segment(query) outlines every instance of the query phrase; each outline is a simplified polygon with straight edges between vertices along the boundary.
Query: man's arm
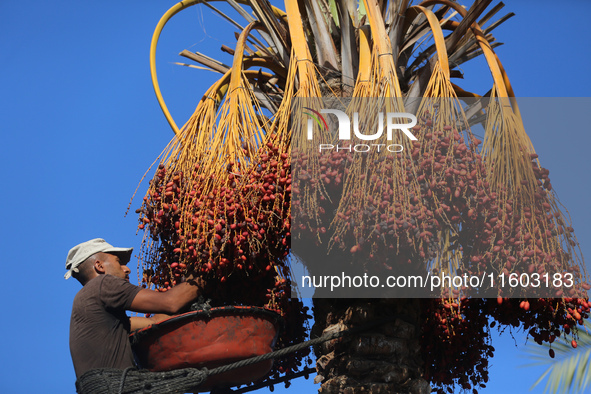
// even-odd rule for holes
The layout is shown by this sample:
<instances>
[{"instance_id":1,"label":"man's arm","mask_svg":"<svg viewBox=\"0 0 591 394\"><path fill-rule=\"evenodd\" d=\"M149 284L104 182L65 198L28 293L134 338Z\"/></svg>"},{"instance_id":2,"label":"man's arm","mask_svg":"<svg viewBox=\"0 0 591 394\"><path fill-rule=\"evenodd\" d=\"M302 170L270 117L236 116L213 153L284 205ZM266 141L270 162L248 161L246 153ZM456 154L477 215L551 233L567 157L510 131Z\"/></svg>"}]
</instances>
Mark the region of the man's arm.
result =
<instances>
[{"instance_id":1,"label":"man's arm","mask_svg":"<svg viewBox=\"0 0 591 394\"><path fill-rule=\"evenodd\" d=\"M151 325L156 324L171 317L166 314L157 314L150 317L146 317L134 316L130 317L131 331L137 330Z\"/></svg>"},{"instance_id":2,"label":"man's arm","mask_svg":"<svg viewBox=\"0 0 591 394\"><path fill-rule=\"evenodd\" d=\"M162 313L171 315L179 312L184 307L199 296L202 287L194 279L175 286L166 292L161 292L144 289L140 290L135 297L131 304L130 311L146 313Z\"/></svg>"}]
</instances>

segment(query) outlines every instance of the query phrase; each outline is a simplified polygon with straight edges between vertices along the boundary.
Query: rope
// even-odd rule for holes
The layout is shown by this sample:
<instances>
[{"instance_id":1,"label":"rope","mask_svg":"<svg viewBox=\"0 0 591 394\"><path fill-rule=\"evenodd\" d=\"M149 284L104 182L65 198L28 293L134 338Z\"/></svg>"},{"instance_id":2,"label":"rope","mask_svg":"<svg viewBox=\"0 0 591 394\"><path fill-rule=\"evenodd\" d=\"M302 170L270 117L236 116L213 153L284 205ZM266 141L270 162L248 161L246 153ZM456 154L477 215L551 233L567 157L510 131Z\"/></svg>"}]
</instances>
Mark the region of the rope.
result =
<instances>
[{"instance_id":1,"label":"rope","mask_svg":"<svg viewBox=\"0 0 591 394\"><path fill-rule=\"evenodd\" d=\"M76 383L77 393L82 394L110 394L115 392L113 384L118 382L118 394L147 393L182 393L193 390L210 376L219 374L274 358L280 357L300 350L351 334L362 332L379 325L398 319L405 320L403 316L394 315L394 316L377 320L364 325L326 334L313 339L259 356L253 357L209 370L205 368L201 369L191 368L182 369L165 372L152 372L130 368L124 370L112 369L99 369L91 370L82 375ZM240 393L251 390L241 389Z\"/></svg>"},{"instance_id":2,"label":"rope","mask_svg":"<svg viewBox=\"0 0 591 394\"><path fill-rule=\"evenodd\" d=\"M395 317L382 319L360 326L332 333L326 334L320 337L313 339L294 345L259 356L253 357L233 363L223 366L208 370L208 376L222 373L253 364L273 358L277 358L324 342L342 337L346 335L364 331L368 329L385 323L394 320Z\"/></svg>"},{"instance_id":3,"label":"rope","mask_svg":"<svg viewBox=\"0 0 591 394\"><path fill-rule=\"evenodd\" d=\"M133 368L128 368L124 370L111 368L104 368L102 369L93 369L83 374L76 382L76 389L78 394L111 394L115 393L126 394L143 394L182 393L195 391L199 385L203 383L207 377L207 371L194 368L189 368L176 370L165 372L152 372L145 370L137 370Z\"/></svg>"},{"instance_id":4,"label":"rope","mask_svg":"<svg viewBox=\"0 0 591 394\"><path fill-rule=\"evenodd\" d=\"M364 325L332 333L326 334L320 337L313 339L275 351L259 356L254 357L223 366L208 370L208 376L210 376L246 366L273 358L277 358L302 349L351 334L362 332L374 327L397 319L406 320L404 316L396 315L391 317L380 319ZM250 391L273 384L275 382L266 382L253 388L248 387L240 390L234 390L228 389L226 393L242 393ZM311 370L307 370L294 374L293 378L308 374ZM285 377L276 380L279 382L289 380ZM224 393L223 390L220 394Z\"/></svg>"},{"instance_id":5,"label":"rope","mask_svg":"<svg viewBox=\"0 0 591 394\"><path fill-rule=\"evenodd\" d=\"M123 372L121 379L121 384L120 384L118 393L121 394L123 393L123 391L125 380L127 373L131 370L135 368L133 367L127 367Z\"/></svg>"},{"instance_id":6,"label":"rope","mask_svg":"<svg viewBox=\"0 0 591 394\"><path fill-rule=\"evenodd\" d=\"M261 307L243 306L231 306L209 307L204 307L200 304L201 309L195 310L171 317L159 323L133 332L130 338L132 347L138 343L146 336L158 331L170 325L174 325L178 323L190 321L198 319L210 318L218 316L223 316L228 314L235 315L251 315L265 316L277 326L279 330L283 329L285 323L281 317L276 313Z\"/></svg>"},{"instance_id":7,"label":"rope","mask_svg":"<svg viewBox=\"0 0 591 394\"><path fill-rule=\"evenodd\" d=\"M306 348L315 345L343 336L349 330L344 330L342 331L330 334L326 334L321 337L310 340L259 356L253 357L230 364L212 369L208 371L208 376L210 376L226 372L235 369L243 367L273 358L277 358Z\"/></svg>"}]
</instances>

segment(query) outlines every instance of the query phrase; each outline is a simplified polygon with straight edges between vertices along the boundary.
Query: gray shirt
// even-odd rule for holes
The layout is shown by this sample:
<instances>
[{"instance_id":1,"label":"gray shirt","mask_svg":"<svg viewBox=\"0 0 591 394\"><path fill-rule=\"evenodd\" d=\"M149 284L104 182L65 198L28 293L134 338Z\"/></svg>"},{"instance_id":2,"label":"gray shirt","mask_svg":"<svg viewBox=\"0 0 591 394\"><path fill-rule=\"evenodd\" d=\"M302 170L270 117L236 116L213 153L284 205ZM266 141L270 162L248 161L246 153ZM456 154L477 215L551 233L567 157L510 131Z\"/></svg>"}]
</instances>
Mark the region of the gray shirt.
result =
<instances>
[{"instance_id":1,"label":"gray shirt","mask_svg":"<svg viewBox=\"0 0 591 394\"><path fill-rule=\"evenodd\" d=\"M78 292L74 299L70 324L70 351L77 379L88 370L99 368L113 368L124 369L135 365L134 359L129 340L130 322L126 312L130 307L133 300L141 288L131 284L126 280L110 275L104 274L92 279Z\"/></svg>"}]
</instances>

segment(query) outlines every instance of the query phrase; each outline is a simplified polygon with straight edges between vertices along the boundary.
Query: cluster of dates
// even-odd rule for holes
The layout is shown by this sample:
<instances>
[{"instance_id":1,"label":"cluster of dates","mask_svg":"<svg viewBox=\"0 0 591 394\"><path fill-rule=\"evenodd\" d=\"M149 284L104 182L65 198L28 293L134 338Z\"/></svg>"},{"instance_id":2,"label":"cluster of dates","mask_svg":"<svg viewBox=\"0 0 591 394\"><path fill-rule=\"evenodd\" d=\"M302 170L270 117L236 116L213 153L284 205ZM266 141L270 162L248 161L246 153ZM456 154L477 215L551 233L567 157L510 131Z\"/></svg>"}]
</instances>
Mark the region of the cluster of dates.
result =
<instances>
[{"instance_id":1,"label":"cluster of dates","mask_svg":"<svg viewBox=\"0 0 591 394\"><path fill-rule=\"evenodd\" d=\"M490 330L497 325L524 330L538 344L551 344L559 340L569 343L576 349L578 328L589 318L590 306L586 298L535 298L526 300L513 298L463 298L457 299L424 299L422 307L422 346L425 364L425 379L430 381L434 392L441 394L453 391L452 387L457 385L462 389L477 393L479 389L485 388L488 381L488 359L492 357L495 349L491 344ZM554 358L554 351L550 346L549 356Z\"/></svg>"},{"instance_id":2,"label":"cluster of dates","mask_svg":"<svg viewBox=\"0 0 591 394\"><path fill-rule=\"evenodd\" d=\"M292 202L293 232L301 246L295 251L318 262L338 261L339 267L355 266L373 275L425 274L430 262L455 256L459 265L453 274L491 278L488 285L478 287L456 286L440 288L423 300L423 345L426 376L437 393L451 390L454 385L476 392L488 382L488 360L493 354L489 332L489 317L500 324L524 328L537 343L551 342L562 335L576 346L576 328L589 314L586 291L590 288L578 266L574 249L577 245L572 228L554 204L548 170L540 167L535 154L524 154L524 160L530 161L535 183L533 190L524 180L521 186L530 187L531 196L518 199L509 190L510 186L493 188L488 181L487 164L479 152L481 141L450 126L435 125L426 115L412 131L419 139L410 143L410 149L399 153L384 152L380 155L355 152L345 145L327 152L293 151L294 183ZM308 268L311 273L323 271L312 263ZM432 270L431 275L444 275L438 270Z\"/></svg>"},{"instance_id":3,"label":"cluster of dates","mask_svg":"<svg viewBox=\"0 0 591 394\"><path fill-rule=\"evenodd\" d=\"M182 278L190 274L201 277L206 283L204 298L209 299L211 306L230 305L244 305L261 306L281 314L287 328L280 335L277 346L281 347L305 341L308 316L307 309L300 300L291 297L291 284L288 260L290 245L290 211L291 177L289 155L280 152L274 142L268 142L257 157L260 161L244 170L238 165L228 164L226 174L204 175L199 164L189 173L176 170L162 163L158 168L140 209L139 228L145 231L142 285L164 292L180 282ZM273 374L285 373L299 369L302 359L308 355L307 349L275 361Z\"/></svg>"},{"instance_id":4,"label":"cluster of dates","mask_svg":"<svg viewBox=\"0 0 591 394\"><path fill-rule=\"evenodd\" d=\"M529 198L516 199L509 188L515 189L523 185L492 187L487 179L487 170L483 157L477 152L481 141L448 125L437 127L426 117L413 130L419 139L413 142L408 152L394 153L386 152L376 155L353 152L345 146L325 152L293 151L294 190L292 200L293 230L301 245L311 245L319 248L308 254L325 254L336 249L351 265L363 266L376 274L380 268L386 272L406 264L422 267L424 262L438 258L443 251L459 251L462 261L461 274L478 275L485 273L505 276L537 273L539 277L570 274L577 286L548 288L540 285L538 291L530 285L524 295L495 287L470 296L559 296L582 297L586 289L578 285L584 278L577 265L574 249L577 245L570 227L556 206L550 192L549 171L539 167L535 153L523 159L529 161L537 183Z\"/></svg>"}]
</instances>

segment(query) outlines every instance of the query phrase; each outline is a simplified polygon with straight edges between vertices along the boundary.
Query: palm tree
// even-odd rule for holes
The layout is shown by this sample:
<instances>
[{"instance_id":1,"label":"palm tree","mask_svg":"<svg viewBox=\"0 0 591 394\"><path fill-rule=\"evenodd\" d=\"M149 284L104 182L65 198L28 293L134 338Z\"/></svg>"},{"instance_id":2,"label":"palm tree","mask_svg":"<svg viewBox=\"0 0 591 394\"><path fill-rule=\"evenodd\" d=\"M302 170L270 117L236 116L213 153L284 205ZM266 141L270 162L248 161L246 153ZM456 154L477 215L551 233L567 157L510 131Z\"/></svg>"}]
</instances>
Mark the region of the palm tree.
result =
<instances>
[{"instance_id":1,"label":"palm tree","mask_svg":"<svg viewBox=\"0 0 591 394\"><path fill-rule=\"evenodd\" d=\"M190 0L177 4L165 14L155 32L151 52L151 65L156 94L175 135L147 196L139 227L160 228L159 210L163 213L161 194L176 194L182 180L193 184L193 191L176 200L168 231L151 232L156 243L146 243L147 257L160 256L156 264L146 268L145 282L162 288L173 282L171 264L182 264L222 284L236 277L253 282L259 259L272 262L261 268L291 279L285 247L302 258L311 275L324 275L329 267L389 270L404 267L399 273L429 275L442 278L446 275L504 275L569 273L578 286L564 290L562 284L550 292L503 292L493 286L478 293L455 285L422 299L409 292L371 298L315 298L313 335L381 322L346 340L334 340L316 348L318 378L323 393L424 393L458 386L467 390L487 385L487 360L494 352L489 340L487 315L506 325L524 324L540 343L571 329L588 314L589 306L584 299L578 245L553 193L546 169L542 168L522 124L519 111L510 82L494 50L499 44L490 33L513 14L492 21L504 4L489 7L491 0L477 0L467 9L450 0L426 0L412 6L408 0L285 0L285 12L264 0L225 0L226 5L246 21L239 24L213 2ZM234 57L232 67L200 53L183 51L181 55L223 75L204 95L190 120L180 129L171 118L158 87L154 63L157 39L166 22L176 13L199 2L207 6L238 28L236 49L223 48ZM402 151L385 159L376 152L345 157L345 149L322 156L309 148L338 143L327 124L309 122L313 131L312 146L303 131L311 114L333 105L349 113L357 112L372 127L376 105L391 112L416 114L415 141L400 133L387 140L385 134L375 142L394 143ZM490 90L477 95L461 84L461 65L482 54L494 80ZM241 223L232 222L234 213L216 211L209 202L231 197L230 210L240 197L245 213ZM483 142L470 132L471 125L484 124ZM269 288L271 300L284 293ZM241 237L231 248L226 243Z\"/></svg>"}]
</instances>

